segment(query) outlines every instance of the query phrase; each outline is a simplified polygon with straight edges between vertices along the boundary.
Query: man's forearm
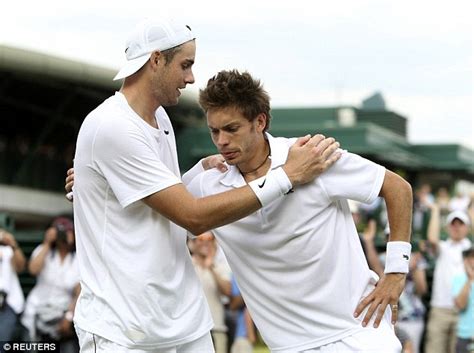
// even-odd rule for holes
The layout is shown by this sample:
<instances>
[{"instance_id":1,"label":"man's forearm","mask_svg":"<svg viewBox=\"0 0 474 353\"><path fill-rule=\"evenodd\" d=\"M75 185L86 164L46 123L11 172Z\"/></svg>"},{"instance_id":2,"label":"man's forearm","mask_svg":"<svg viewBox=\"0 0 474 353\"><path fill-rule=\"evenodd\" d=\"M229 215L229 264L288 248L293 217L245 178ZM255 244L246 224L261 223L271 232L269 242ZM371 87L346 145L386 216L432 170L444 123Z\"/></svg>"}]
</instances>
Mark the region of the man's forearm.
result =
<instances>
[{"instance_id":1,"label":"man's forearm","mask_svg":"<svg viewBox=\"0 0 474 353\"><path fill-rule=\"evenodd\" d=\"M402 178L390 171L387 171L383 186L380 195L385 199L390 229L390 234L389 241L399 241L410 242L411 232L413 199L411 186Z\"/></svg>"},{"instance_id":2,"label":"man's forearm","mask_svg":"<svg viewBox=\"0 0 474 353\"><path fill-rule=\"evenodd\" d=\"M464 310L467 306L471 288L473 283L474 282L468 279L460 292L455 298L455 303L458 309L460 310Z\"/></svg>"}]
</instances>

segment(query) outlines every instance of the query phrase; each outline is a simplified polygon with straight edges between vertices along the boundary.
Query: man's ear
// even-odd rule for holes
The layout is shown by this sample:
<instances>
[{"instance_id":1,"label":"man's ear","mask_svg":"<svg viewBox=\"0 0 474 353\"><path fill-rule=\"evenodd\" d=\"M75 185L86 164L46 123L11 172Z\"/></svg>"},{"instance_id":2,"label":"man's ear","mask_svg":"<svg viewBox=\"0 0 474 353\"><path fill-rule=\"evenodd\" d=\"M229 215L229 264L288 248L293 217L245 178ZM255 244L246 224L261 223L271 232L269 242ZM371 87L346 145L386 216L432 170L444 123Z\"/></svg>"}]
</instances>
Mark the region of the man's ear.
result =
<instances>
[{"instance_id":1,"label":"man's ear","mask_svg":"<svg viewBox=\"0 0 474 353\"><path fill-rule=\"evenodd\" d=\"M256 121L257 119L257 127L258 131L264 131L265 128L268 122L267 121L267 117L265 113L261 113L257 116Z\"/></svg>"},{"instance_id":2,"label":"man's ear","mask_svg":"<svg viewBox=\"0 0 474 353\"><path fill-rule=\"evenodd\" d=\"M161 52L159 51L155 51L151 54L150 59L151 62L153 67L157 67L155 66L159 65L161 57Z\"/></svg>"}]
</instances>

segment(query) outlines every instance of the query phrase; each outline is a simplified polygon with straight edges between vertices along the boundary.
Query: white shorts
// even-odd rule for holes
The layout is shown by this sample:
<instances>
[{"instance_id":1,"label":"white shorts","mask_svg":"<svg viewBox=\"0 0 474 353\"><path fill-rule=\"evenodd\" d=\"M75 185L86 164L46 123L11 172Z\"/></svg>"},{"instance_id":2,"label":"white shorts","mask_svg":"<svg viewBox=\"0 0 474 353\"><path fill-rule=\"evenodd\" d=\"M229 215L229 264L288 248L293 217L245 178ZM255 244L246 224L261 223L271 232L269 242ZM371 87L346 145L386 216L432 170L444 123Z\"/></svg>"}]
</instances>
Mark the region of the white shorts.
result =
<instances>
[{"instance_id":1,"label":"white shorts","mask_svg":"<svg viewBox=\"0 0 474 353\"><path fill-rule=\"evenodd\" d=\"M378 329L371 326L367 326L360 331L339 341L313 349L306 350L300 353L402 353L402 348L401 343L395 334L392 325L386 323L383 319Z\"/></svg>"},{"instance_id":2,"label":"white shorts","mask_svg":"<svg viewBox=\"0 0 474 353\"><path fill-rule=\"evenodd\" d=\"M206 334L200 338L188 343L168 348L152 349L148 350L128 348L106 339L102 337L83 330L76 326L75 328L78 336L81 353L214 353L214 350L212 340L210 333Z\"/></svg>"}]
</instances>

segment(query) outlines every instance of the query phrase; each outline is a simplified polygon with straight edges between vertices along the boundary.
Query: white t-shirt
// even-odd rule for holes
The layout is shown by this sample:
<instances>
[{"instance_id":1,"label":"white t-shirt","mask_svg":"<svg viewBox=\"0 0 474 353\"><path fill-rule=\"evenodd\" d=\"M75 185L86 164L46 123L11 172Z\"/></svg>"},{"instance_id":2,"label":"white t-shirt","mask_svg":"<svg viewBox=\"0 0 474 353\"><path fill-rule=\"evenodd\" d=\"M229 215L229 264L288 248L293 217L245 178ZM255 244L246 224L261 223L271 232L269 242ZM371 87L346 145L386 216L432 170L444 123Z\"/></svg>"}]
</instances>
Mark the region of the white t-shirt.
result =
<instances>
[{"instance_id":1,"label":"white t-shirt","mask_svg":"<svg viewBox=\"0 0 474 353\"><path fill-rule=\"evenodd\" d=\"M45 258L43 268L36 278L36 284L27 297L25 308L21 321L32 335L35 331L35 316L39 308L51 305L57 307L67 309L72 300L74 288L79 282L79 277L76 254L72 253L68 253L62 262L58 252L54 250L50 250ZM35 258L43 247L42 243L32 252L31 259Z\"/></svg>"},{"instance_id":2,"label":"white t-shirt","mask_svg":"<svg viewBox=\"0 0 474 353\"><path fill-rule=\"evenodd\" d=\"M88 115L84 121L79 133L74 164L75 172L74 205L78 260L82 289L75 313L75 322L80 328L130 348L162 348L182 344L196 339L208 332L212 326L212 320L186 245L186 231L152 209L140 200L145 197L176 184L181 183L173 129L165 110L160 107L155 114L159 129L152 128L132 110L122 93L117 92Z\"/></svg>"},{"instance_id":3,"label":"white t-shirt","mask_svg":"<svg viewBox=\"0 0 474 353\"><path fill-rule=\"evenodd\" d=\"M213 231L224 252L247 305L255 322L265 341L273 352L287 351L291 352L314 348L336 341L362 329L361 318L354 318L353 313L361 298L372 289L377 277L368 267L346 198L368 203L372 202L378 195L384 179L385 171L383 167L356 155L344 152L340 160L326 172L311 183L295 188L293 192L273 202L248 217ZM225 191L245 185L245 181L236 167L231 166L225 174L215 170L203 172L193 179L188 188L195 196L205 196ZM274 138L267 134L270 144L272 169L282 165L286 162L289 147L294 143L294 139Z\"/></svg>"},{"instance_id":4,"label":"white t-shirt","mask_svg":"<svg viewBox=\"0 0 474 353\"><path fill-rule=\"evenodd\" d=\"M471 244L470 240L465 238L461 241L455 242L450 239L439 242L438 256L436 260L435 270L433 278L433 283L431 303L431 307L455 309L454 299L452 295L452 283L453 279L456 275L464 273L464 265L462 257L462 251L468 249Z\"/></svg>"},{"instance_id":5,"label":"white t-shirt","mask_svg":"<svg viewBox=\"0 0 474 353\"><path fill-rule=\"evenodd\" d=\"M0 245L0 290L7 292L7 304L12 308L14 312L18 314L23 311L24 303L24 297L18 277L16 272L13 267L11 262L14 255L13 249L9 246L4 245Z\"/></svg>"}]
</instances>

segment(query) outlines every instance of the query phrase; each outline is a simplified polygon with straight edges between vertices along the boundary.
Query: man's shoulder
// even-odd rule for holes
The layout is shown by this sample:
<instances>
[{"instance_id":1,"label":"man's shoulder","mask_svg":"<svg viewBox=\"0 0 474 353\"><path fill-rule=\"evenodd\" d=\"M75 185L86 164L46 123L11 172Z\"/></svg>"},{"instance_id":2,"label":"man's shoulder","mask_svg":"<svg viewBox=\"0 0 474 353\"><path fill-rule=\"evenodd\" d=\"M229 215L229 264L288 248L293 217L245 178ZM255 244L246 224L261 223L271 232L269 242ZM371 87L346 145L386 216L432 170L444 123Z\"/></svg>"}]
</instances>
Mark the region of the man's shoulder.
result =
<instances>
[{"instance_id":1,"label":"man's shoulder","mask_svg":"<svg viewBox=\"0 0 474 353\"><path fill-rule=\"evenodd\" d=\"M224 173L215 168L211 168L213 169L206 170L200 173L193 178L187 186L190 191L196 196L204 196L208 195L213 194L217 186L222 184L219 182L226 176L229 171L225 172Z\"/></svg>"},{"instance_id":2,"label":"man's shoulder","mask_svg":"<svg viewBox=\"0 0 474 353\"><path fill-rule=\"evenodd\" d=\"M111 96L99 105L87 115L83 122L82 127L86 127L100 124L104 124L118 122L121 116L125 116L126 115L123 109L120 108L120 104L116 100L115 96Z\"/></svg>"},{"instance_id":3,"label":"man's shoulder","mask_svg":"<svg viewBox=\"0 0 474 353\"><path fill-rule=\"evenodd\" d=\"M205 181L206 184L210 184L214 182L222 180L229 172L230 171L222 172L220 171L216 168L212 168L207 170L206 170L201 173L195 177L195 180Z\"/></svg>"}]
</instances>

